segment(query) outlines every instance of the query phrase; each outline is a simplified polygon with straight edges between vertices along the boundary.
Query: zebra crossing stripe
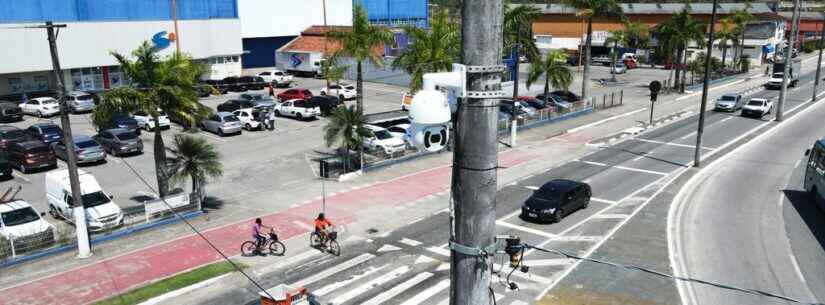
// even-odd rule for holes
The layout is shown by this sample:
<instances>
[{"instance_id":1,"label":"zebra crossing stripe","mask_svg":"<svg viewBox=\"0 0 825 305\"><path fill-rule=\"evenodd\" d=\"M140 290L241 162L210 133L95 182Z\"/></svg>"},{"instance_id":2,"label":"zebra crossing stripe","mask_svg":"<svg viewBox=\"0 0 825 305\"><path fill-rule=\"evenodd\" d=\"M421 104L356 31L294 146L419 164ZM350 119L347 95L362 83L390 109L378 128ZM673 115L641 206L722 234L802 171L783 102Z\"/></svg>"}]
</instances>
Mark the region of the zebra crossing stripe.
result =
<instances>
[{"instance_id":1,"label":"zebra crossing stripe","mask_svg":"<svg viewBox=\"0 0 825 305\"><path fill-rule=\"evenodd\" d=\"M414 240L413 240L406 238L402 238L399 242L403 244L410 245L408 246L416 247L422 244L421 242Z\"/></svg>"},{"instance_id":2,"label":"zebra crossing stripe","mask_svg":"<svg viewBox=\"0 0 825 305\"><path fill-rule=\"evenodd\" d=\"M433 286L428 288L425 290L417 294L400 305L419 305L428 299L450 286L450 279L445 279Z\"/></svg>"},{"instance_id":3,"label":"zebra crossing stripe","mask_svg":"<svg viewBox=\"0 0 825 305\"><path fill-rule=\"evenodd\" d=\"M336 282L332 284L323 287L313 292L313 294L320 296L324 296L330 292L350 284L351 283L363 279L363 278L379 271L383 269L389 265L385 265L375 268L370 268L364 273L353 276L347 280Z\"/></svg>"},{"instance_id":4,"label":"zebra crossing stripe","mask_svg":"<svg viewBox=\"0 0 825 305\"><path fill-rule=\"evenodd\" d=\"M402 283L395 286L389 290L382 293L363 303L363 305L378 305L400 294L406 290L416 285L433 276L433 274L428 272L418 274L414 277Z\"/></svg>"},{"instance_id":5,"label":"zebra crossing stripe","mask_svg":"<svg viewBox=\"0 0 825 305\"><path fill-rule=\"evenodd\" d=\"M498 302L505 297L503 296L505 295L495 292L494 294L494 298L496 302ZM443 300L442 302L438 303L438 305L449 305L449 296L448 298Z\"/></svg>"},{"instance_id":6,"label":"zebra crossing stripe","mask_svg":"<svg viewBox=\"0 0 825 305\"><path fill-rule=\"evenodd\" d=\"M450 250L444 248L438 247L430 247L425 249L436 254L442 255L443 256L449 257L452 255L451 254Z\"/></svg>"},{"instance_id":7,"label":"zebra crossing stripe","mask_svg":"<svg viewBox=\"0 0 825 305\"><path fill-rule=\"evenodd\" d=\"M410 270L410 266L401 266L379 277L367 282L362 285L355 288L333 299L332 302L334 304L343 304L348 301L358 296L363 294L377 286L379 286L391 281L399 277Z\"/></svg>"},{"instance_id":8,"label":"zebra crossing stripe","mask_svg":"<svg viewBox=\"0 0 825 305\"><path fill-rule=\"evenodd\" d=\"M316 282L320 280L328 277L334 274L347 269L367 261L375 257L375 255L369 253L365 253L358 256L343 263L333 266L332 267L314 275L298 281L294 283L290 284L290 286L297 287L303 287L312 283Z\"/></svg>"}]
</instances>

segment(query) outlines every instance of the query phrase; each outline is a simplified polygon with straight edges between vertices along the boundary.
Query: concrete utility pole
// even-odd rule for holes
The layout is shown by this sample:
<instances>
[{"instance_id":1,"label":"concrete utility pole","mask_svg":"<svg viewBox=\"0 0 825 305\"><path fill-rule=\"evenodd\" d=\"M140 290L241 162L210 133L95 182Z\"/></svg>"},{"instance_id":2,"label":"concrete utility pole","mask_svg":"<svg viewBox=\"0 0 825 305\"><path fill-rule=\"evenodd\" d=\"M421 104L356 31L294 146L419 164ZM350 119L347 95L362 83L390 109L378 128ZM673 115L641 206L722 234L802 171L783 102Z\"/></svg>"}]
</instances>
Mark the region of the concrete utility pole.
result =
<instances>
[{"instance_id":1,"label":"concrete utility pole","mask_svg":"<svg viewBox=\"0 0 825 305\"><path fill-rule=\"evenodd\" d=\"M176 50L179 54L181 52L180 45L180 35L178 26L177 5L177 1L175 0L171 0L172 17L173 19L174 26L174 30Z\"/></svg>"},{"instance_id":2,"label":"concrete utility pole","mask_svg":"<svg viewBox=\"0 0 825 305\"><path fill-rule=\"evenodd\" d=\"M501 79L504 68L501 64L503 4L501 0L465 0L462 10L462 60L467 67L467 94L458 107L452 181L452 197L454 204L454 223L455 237L451 242L451 274L450 305L491 304L490 290L493 253L489 248L494 243L497 176L497 126L498 99L504 97L501 87ZM488 249L485 253L479 249Z\"/></svg>"},{"instance_id":3,"label":"concrete utility pole","mask_svg":"<svg viewBox=\"0 0 825 305\"><path fill-rule=\"evenodd\" d=\"M820 73L822 64L823 50L825 46L825 19L823 19L822 29L820 35L818 44L819 54L818 58L814 84L813 89L812 97L812 101L816 101L817 94L817 90L821 77Z\"/></svg>"},{"instance_id":4,"label":"concrete utility pole","mask_svg":"<svg viewBox=\"0 0 825 305\"><path fill-rule=\"evenodd\" d=\"M696 138L696 143L694 157L694 167L700 167L701 155L701 148L704 125L704 121L709 88L710 76L710 66L712 54L712 50L714 39L716 16L717 18L717 5L718 0L714 0L713 3L712 13L708 35L708 40L706 53L705 55L703 88L701 102L699 116L699 123Z\"/></svg>"},{"instance_id":5,"label":"concrete utility pole","mask_svg":"<svg viewBox=\"0 0 825 305\"><path fill-rule=\"evenodd\" d=\"M513 94L513 99L514 103L513 112L511 115L512 120L511 129L510 146L515 147L517 143L517 125L518 111L516 107L518 100L519 92L518 88L519 84L519 69L520 61L519 63L520 51L520 45L517 41L513 47L514 61L515 61L514 68L513 87L514 85ZM520 35L520 28L519 33Z\"/></svg>"},{"instance_id":6,"label":"concrete utility pole","mask_svg":"<svg viewBox=\"0 0 825 305\"><path fill-rule=\"evenodd\" d=\"M782 121L784 117L784 104L787 94L788 78L793 61L792 52L797 38L799 11L799 0L794 0L794 4L793 15L791 24L792 24L789 40L785 49L784 60L785 61L783 78L778 101L775 117L775 121ZM794 73L799 73L802 71L794 71Z\"/></svg>"},{"instance_id":7,"label":"concrete utility pole","mask_svg":"<svg viewBox=\"0 0 825 305\"><path fill-rule=\"evenodd\" d=\"M330 84L330 78L329 74L331 67L331 61L329 57L327 57L328 53L328 40L325 36L324 43L324 55L326 59L325 65L324 78L325 76L326 86L327 90L329 90ZM323 23L325 31L328 31L327 19L326 4L326 0L322 0L322 5Z\"/></svg>"},{"instance_id":8,"label":"concrete utility pole","mask_svg":"<svg viewBox=\"0 0 825 305\"><path fill-rule=\"evenodd\" d=\"M58 87L57 94L57 98L60 104L60 118L64 136L63 140L67 151L67 163L73 202L73 212L77 235L78 249L78 258L85 258L91 256L90 246L86 220L85 209L82 198L79 182L76 153L74 147L71 127L68 112L69 112L68 105L65 99L67 92L61 67L58 58L55 28L65 28L66 24L60 24L56 25L49 21L44 27L47 31L53 68Z\"/></svg>"}]
</instances>

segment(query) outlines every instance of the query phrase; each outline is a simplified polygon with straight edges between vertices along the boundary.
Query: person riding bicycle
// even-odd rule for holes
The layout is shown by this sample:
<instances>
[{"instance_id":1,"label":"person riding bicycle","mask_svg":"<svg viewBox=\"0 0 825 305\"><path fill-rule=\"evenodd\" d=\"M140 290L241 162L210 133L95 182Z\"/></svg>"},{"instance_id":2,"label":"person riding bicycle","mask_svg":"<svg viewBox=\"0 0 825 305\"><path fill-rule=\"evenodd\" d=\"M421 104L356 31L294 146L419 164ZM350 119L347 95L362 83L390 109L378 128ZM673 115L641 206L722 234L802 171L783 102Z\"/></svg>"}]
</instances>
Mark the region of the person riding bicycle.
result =
<instances>
[{"instance_id":1,"label":"person riding bicycle","mask_svg":"<svg viewBox=\"0 0 825 305\"><path fill-rule=\"evenodd\" d=\"M259 250L267 240L267 236L265 234L262 229L265 228L272 230L274 228L263 225L261 218L257 218L252 226L252 235L256 242L256 249Z\"/></svg>"},{"instance_id":2,"label":"person riding bicycle","mask_svg":"<svg viewBox=\"0 0 825 305\"><path fill-rule=\"evenodd\" d=\"M321 243L323 244L326 239L328 235L328 228L332 226L332 223L328 220L325 217L324 213L319 213L318 217L314 220L315 230L316 234L317 232L321 238Z\"/></svg>"}]
</instances>

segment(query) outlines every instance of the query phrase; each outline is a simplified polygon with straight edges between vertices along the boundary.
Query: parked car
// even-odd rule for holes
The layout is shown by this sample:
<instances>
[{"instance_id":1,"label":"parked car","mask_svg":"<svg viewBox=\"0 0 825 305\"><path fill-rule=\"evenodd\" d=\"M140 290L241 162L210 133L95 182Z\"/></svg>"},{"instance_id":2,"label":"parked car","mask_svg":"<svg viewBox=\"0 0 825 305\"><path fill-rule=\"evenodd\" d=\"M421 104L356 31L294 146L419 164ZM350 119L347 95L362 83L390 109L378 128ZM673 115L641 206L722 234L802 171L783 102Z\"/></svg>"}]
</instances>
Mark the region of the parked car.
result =
<instances>
[{"instance_id":1,"label":"parked car","mask_svg":"<svg viewBox=\"0 0 825 305\"><path fill-rule=\"evenodd\" d=\"M243 76L238 79L238 82L244 85L247 91L248 90L260 90L264 89L267 83L264 79L258 76Z\"/></svg>"},{"instance_id":2,"label":"parked car","mask_svg":"<svg viewBox=\"0 0 825 305\"><path fill-rule=\"evenodd\" d=\"M8 154L5 150L0 150L0 177L4 180L11 179L12 177L12 167L9 161Z\"/></svg>"},{"instance_id":3,"label":"parked car","mask_svg":"<svg viewBox=\"0 0 825 305\"><path fill-rule=\"evenodd\" d=\"M94 100L94 96L88 93L80 91L73 91L68 93L66 97L66 101L68 104L70 111L73 113L89 112L93 110L95 106Z\"/></svg>"},{"instance_id":4,"label":"parked car","mask_svg":"<svg viewBox=\"0 0 825 305\"><path fill-rule=\"evenodd\" d=\"M762 98L751 98L747 104L742 107L741 116L747 116L761 118L766 114L770 114L772 110L773 103L770 99Z\"/></svg>"},{"instance_id":5,"label":"parked car","mask_svg":"<svg viewBox=\"0 0 825 305\"><path fill-rule=\"evenodd\" d=\"M612 69L614 74L623 74L627 72L627 66L622 62L617 62L613 67Z\"/></svg>"},{"instance_id":6,"label":"parked car","mask_svg":"<svg viewBox=\"0 0 825 305\"><path fill-rule=\"evenodd\" d=\"M40 97L36 98L32 98L27 101L20 104L19 105L23 113L40 117L46 117L56 115L60 112L59 105L58 101L53 98L49 97Z\"/></svg>"},{"instance_id":7,"label":"parked car","mask_svg":"<svg viewBox=\"0 0 825 305\"><path fill-rule=\"evenodd\" d=\"M116 157L131 153L139 154L143 152L143 143L141 138L131 130L122 128L117 128L113 129L103 130L93 137L94 141L100 144L105 151Z\"/></svg>"},{"instance_id":8,"label":"parked car","mask_svg":"<svg viewBox=\"0 0 825 305\"><path fill-rule=\"evenodd\" d=\"M32 139L22 130L16 127L8 125L0 125L0 149L4 149L8 147L12 143L20 142Z\"/></svg>"},{"instance_id":9,"label":"parked car","mask_svg":"<svg viewBox=\"0 0 825 305\"><path fill-rule=\"evenodd\" d=\"M272 108L277 102L271 97L267 95L258 93L248 94L240 94L240 99L249 101L253 103L255 108Z\"/></svg>"},{"instance_id":10,"label":"parked car","mask_svg":"<svg viewBox=\"0 0 825 305\"><path fill-rule=\"evenodd\" d=\"M548 104L556 110L564 109L568 109L572 107L572 103L559 96L551 93L547 98L547 100ZM538 95L537 94L536 99L545 100L545 97L542 95Z\"/></svg>"},{"instance_id":11,"label":"parked car","mask_svg":"<svg viewBox=\"0 0 825 305\"><path fill-rule=\"evenodd\" d=\"M336 85L334 84L329 86L329 88L323 88L320 90L320 94L326 96L326 95L335 96L342 100L354 99L356 96L356 86L349 84Z\"/></svg>"},{"instance_id":12,"label":"parked car","mask_svg":"<svg viewBox=\"0 0 825 305\"><path fill-rule=\"evenodd\" d=\"M281 101L296 99L308 100L312 98L313 94L309 90L300 88L292 88L294 89L289 89L277 94L278 99Z\"/></svg>"},{"instance_id":13,"label":"parked car","mask_svg":"<svg viewBox=\"0 0 825 305\"><path fill-rule=\"evenodd\" d=\"M212 87L208 84L204 82L201 82L196 85L196 89L198 93L198 96L201 98L209 97L212 93Z\"/></svg>"},{"instance_id":14,"label":"parked car","mask_svg":"<svg viewBox=\"0 0 825 305\"><path fill-rule=\"evenodd\" d=\"M234 76L229 76L231 77L227 77L220 81L225 88L229 91L238 92L244 92L248 90L245 83L241 83L239 78Z\"/></svg>"},{"instance_id":15,"label":"parked car","mask_svg":"<svg viewBox=\"0 0 825 305\"><path fill-rule=\"evenodd\" d=\"M500 101L499 106L499 112L505 114L508 120L512 118L511 117L514 111L514 107L512 103L501 103ZM518 111L517 115L519 119L523 119L524 118L528 115L525 109L519 108L518 107Z\"/></svg>"},{"instance_id":16,"label":"parked car","mask_svg":"<svg viewBox=\"0 0 825 305\"><path fill-rule=\"evenodd\" d=\"M44 122L42 123L36 123L28 127L25 131L31 138L37 139L42 141L47 144L50 144L54 142L62 141L64 137L63 131L60 126L50 122Z\"/></svg>"},{"instance_id":17,"label":"parked car","mask_svg":"<svg viewBox=\"0 0 825 305\"><path fill-rule=\"evenodd\" d=\"M337 108L344 105L343 101L337 97L333 96L313 96L309 101L310 104L319 108L320 108L322 116L328 116Z\"/></svg>"},{"instance_id":18,"label":"parked car","mask_svg":"<svg viewBox=\"0 0 825 305\"><path fill-rule=\"evenodd\" d=\"M246 108L233 111L232 114L239 119L242 125L242 128L248 130L246 131L251 131L256 129L261 130L263 129L263 125L259 118L261 110L252 108Z\"/></svg>"},{"instance_id":19,"label":"parked car","mask_svg":"<svg viewBox=\"0 0 825 305\"><path fill-rule=\"evenodd\" d=\"M127 129L134 132L139 135L141 134L141 130L136 119L124 113L115 113L109 121L100 126L99 130L103 130L117 128L122 128Z\"/></svg>"},{"instance_id":20,"label":"parked car","mask_svg":"<svg viewBox=\"0 0 825 305\"><path fill-rule=\"evenodd\" d=\"M715 105L714 110L719 111L730 111L730 112L738 110L742 108L743 104L743 99L741 94L724 94L716 100L716 104Z\"/></svg>"},{"instance_id":21,"label":"parked car","mask_svg":"<svg viewBox=\"0 0 825 305\"><path fill-rule=\"evenodd\" d=\"M638 67L638 63L636 58L634 57L627 57L622 61L628 69L635 69Z\"/></svg>"},{"instance_id":22,"label":"parked car","mask_svg":"<svg viewBox=\"0 0 825 305\"><path fill-rule=\"evenodd\" d=\"M22 112L21 107L17 104L8 101L4 101L0 100L0 122L14 122L22 120Z\"/></svg>"},{"instance_id":23,"label":"parked car","mask_svg":"<svg viewBox=\"0 0 825 305\"><path fill-rule=\"evenodd\" d=\"M205 84L210 86L211 88L209 89L213 89L221 94L225 94L228 93L228 88L225 83L221 80L210 80L205 80Z\"/></svg>"},{"instance_id":24,"label":"parked car","mask_svg":"<svg viewBox=\"0 0 825 305\"><path fill-rule=\"evenodd\" d=\"M369 130L368 135L363 140L363 145L366 150L375 153L382 153L388 156L391 156L402 152L406 149L406 145L404 141L393 136L388 130L378 126L372 125L365 125L364 127Z\"/></svg>"},{"instance_id":25,"label":"parked car","mask_svg":"<svg viewBox=\"0 0 825 305\"><path fill-rule=\"evenodd\" d=\"M522 206L521 217L528 220L560 222L566 216L579 209L584 209L588 207L591 195L591 187L586 183L562 179L555 179L543 185L530 196Z\"/></svg>"},{"instance_id":26,"label":"parked car","mask_svg":"<svg viewBox=\"0 0 825 305\"><path fill-rule=\"evenodd\" d=\"M520 111L529 116L534 116L538 114L537 110L526 103L521 101L505 100L500 100L500 104L506 104L512 107L517 104L520 110Z\"/></svg>"},{"instance_id":27,"label":"parked car","mask_svg":"<svg viewBox=\"0 0 825 305\"><path fill-rule=\"evenodd\" d=\"M118 205L113 201L114 197L105 192L93 175L82 170L78 170L78 175L82 199L85 210L85 215L89 230L94 232L113 228L122 224L124 216L122 211ZM53 217L73 220L73 214L74 204L69 179L68 169L64 169L47 173L45 179L45 185L47 200L49 207L49 212Z\"/></svg>"},{"instance_id":28,"label":"parked car","mask_svg":"<svg viewBox=\"0 0 825 305\"><path fill-rule=\"evenodd\" d=\"M263 80L277 87L288 87L293 80L293 76L281 70L275 69L276 70L262 72L257 75L263 79Z\"/></svg>"},{"instance_id":29,"label":"parked car","mask_svg":"<svg viewBox=\"0 0 825 305\"><path fill-rule=\"evenodd\" d=\"M297 99L291 99L293 100L288 100L275 106L273 110L277 116L289 116L301 120L314 118L322 113L319 107L308 101Z\"/></svg>"},{"instance_id":30,"label":"parked car","mask_svg":"<svg viewBox=\"0 0 825 305\"><path fill-rule=\"evenodd\" d=\"M395 137L404 140L406 143L407 139L407 134L411 124L407 124L406 123L402 124L398 124L387 128L387 129L393 137Z\"/></svg>"},{"instance_id":31,"label":"parked car","mask_svg":"<svg viewBox=\"0 0 825 305\"><path fill-rule=\"evenodd\" d=\"M581 101L581 97L570 91L564 90L556 90L558 91L553 91L549 94L554 95L559 97L564 101L571 103Z\"/></svg>"},{"instance_id":32,"label":"parked car","mask_svg":"<svg viewBox=\"0 0 825 305\"><path fill-rule=\"evenodd\" d=\"M148 131L154 130L157 126L162 129L166 129L170 128L170 121L168 117L164 111L158 110L158 122L156 123L153 117L149 114L143 111L138 111L134 113L132 117L136 120L138 127Z\"/></svg>"},{"instance_id":33,"label":"parked car","mask_svg":"<svg viewBox=\"0 0 825 305\"><path fill-rule=\"evenodd\" d=\"M216 107L218 112L231 112L236 110L249 108L253 108L256 104L251 101L240 99L232 99L220 104Z\"/></svg>"},{"instance_id":34,"label":"parked car","mask_svg":"<svg viewBox=\"0 0 825 305\"><path fill-rule=\"evenodd\" d=\"M46 214L39 212L26 201L18 199L4 199L0 204L0 233L5 239L14 241L15 244L19 243L29 247L20 247L24 249L50 245L55 240L54 227L42 218Z\"/></svg>"},{"instance_id":35,"label":"parked car","mask_svg":"<svg viewBox=\"0 0 825 305\"><path fill-rule=\"evenodd\" d=\"M106 162L106 153L101 145L89 136L81 135L75 135L73 138L75 152L77 157L77 163L81 164L85 163ZM56 157L66 161L68 157L67 147L63 141L52 143L52 148Z\"/></svg>"},{"instance_id":36,"label":"parked car","mask_svg":"<svg viewBox=\"0 0 825 305\"><path fill-rule=\"evenodd\" d=\"M26 141L11 143L6 149L11 167L15 167L23 173L29 173L32 169L51 168L58 166L55 156L52 149L40 140L30 139Z\"/></svg>"},{"instance_id":37,"label":"parked car","mask_svg":"<svg viewBox=\"0 0 825 305\"><path fill-rule=\"evenodd\" d=\"M534 97L526 96L519 96L518 99L520 102L525 103L531 107L537 109L537 110L544 109L549 107L547 102L546 104L542 98L541 100Z\"/></svg>"},{"instance_id":38,"label":"parked car","mask_svg":"<svg viewBox=\"0 0 825 305\"><path fill-rule=\"evenodd\" d=\"M240 134L242 127L240 120L234 115L228 112L219 112L209 116L201 122L201 129L216 133L221 136L229 134Z\"/></svg>"}]
</instances>

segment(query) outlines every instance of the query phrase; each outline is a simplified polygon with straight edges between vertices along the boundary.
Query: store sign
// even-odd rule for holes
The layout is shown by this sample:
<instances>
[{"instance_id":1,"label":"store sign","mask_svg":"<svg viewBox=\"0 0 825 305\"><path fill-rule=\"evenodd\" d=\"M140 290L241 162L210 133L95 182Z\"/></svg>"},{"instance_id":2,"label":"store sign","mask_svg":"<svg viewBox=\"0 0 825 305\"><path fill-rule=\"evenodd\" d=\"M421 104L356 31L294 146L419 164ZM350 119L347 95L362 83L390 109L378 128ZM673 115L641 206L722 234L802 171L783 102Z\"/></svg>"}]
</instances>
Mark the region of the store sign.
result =
<instances>
[{"instance_id":1,"label":"store sign","mask_svg":"<svg viewBox=\"0 0 825 305\"><path fill-rule=\"evenodd\" d=\"M592 34L591 43L594 44L604 44L605 41L610 35L608 31L593 31ZM585 33L582 37L582 41L586 40L587 36Z\"/></svg>"},{"instance_id":2,"label":"store sign","mask_svg":"<svg viewBox=\"0 0 825 305\"><path fill-rule=\"evenodd\" d=\"M306 60L305 55L306 54L297 53L293 53L290 58L291 58L291 63L293 68L297 68L299 66Z\"/></svg>"},{"instance_id":3,"label":"store sign","mask_svg":"<svg viewBox=\"0 0 825 305\"><path fill-rule=\"evenodd\" d=\"M176 40L176 36L175 33L167 33L166 31L162 31L157 33L153 36L151 40L155 51L159 51L169 47L170 44Z\"/></svg>"}]
</instances>

